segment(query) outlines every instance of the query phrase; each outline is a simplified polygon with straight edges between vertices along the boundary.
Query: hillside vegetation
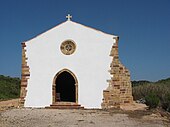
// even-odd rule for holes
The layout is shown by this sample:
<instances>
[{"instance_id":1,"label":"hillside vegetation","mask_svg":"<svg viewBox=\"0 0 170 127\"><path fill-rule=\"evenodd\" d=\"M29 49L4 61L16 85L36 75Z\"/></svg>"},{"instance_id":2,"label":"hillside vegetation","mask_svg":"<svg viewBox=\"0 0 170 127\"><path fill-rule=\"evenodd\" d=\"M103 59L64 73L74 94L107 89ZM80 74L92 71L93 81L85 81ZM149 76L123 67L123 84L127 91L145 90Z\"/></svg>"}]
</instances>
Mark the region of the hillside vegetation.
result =
<instances>
[{"instance_id":1,"label":"hillside vegetation","mask_svg":"<svg viewBox=\"0 0 170 127\"><path fill-rule=\"evenodd\" d=\"M160 107L170 112L170 78L168 78L166 79L160 80L156 82L144 81L132 81L132 87L134 100L139 101L137 102L145 103L151 108L155 108ZM19 98L20 92L20 79L18 78L14 78L7 76L0 75L0 101L2 100L6 100L15 98Z\"/></svg>"},{"instance_id":2,"label":"hillside vegetation","mask_svg":"<svg viewBox=\"0 0 170 127\"><path fill-rule=\"evenodd\" d=\"M20 79L18 78L14 78L7 76L0 75L0 100L6 100L16 98L18 98L20 94Z\"/></svg>"},{"instance_id":3,"label":"hillside vegetation","mask_svg":"<svg viewBox=\"0 0 170 127\"><path fill-rule=\"evenodd\" d=\"M156 82L142 81L132 81L133 90L133 94L134 100L138 100L142 101L142 102L147 104L150 108L153 108L160 107L170 112L170 78L168 78L166 79L160 80Z\"/></svg>"}]
</instances>

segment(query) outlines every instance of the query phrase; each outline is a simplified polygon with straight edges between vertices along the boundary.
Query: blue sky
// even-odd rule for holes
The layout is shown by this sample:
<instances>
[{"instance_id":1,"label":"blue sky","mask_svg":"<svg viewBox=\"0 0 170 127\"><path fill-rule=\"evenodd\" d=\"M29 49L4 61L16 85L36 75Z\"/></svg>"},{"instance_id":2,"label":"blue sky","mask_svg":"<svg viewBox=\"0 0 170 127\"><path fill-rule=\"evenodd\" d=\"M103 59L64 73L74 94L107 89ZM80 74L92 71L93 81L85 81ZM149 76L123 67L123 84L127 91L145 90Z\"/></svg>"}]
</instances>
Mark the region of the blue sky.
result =
<instances>
[{"instance_id":1,"label":"blue sky","mask_svg":"<svg viewBox=\"0 0 170 127\"><path fill-rule=\"evenodd\" d=\"M21 73L21 42L29 39L45 31L66 20L65 17L69 12L73 16L72 20L91 27L98 29L107 33L118 35L120 37L119 44L119 53L121 62L131 71L131 80L146 80L155 81L164 78L170 77L170 0L0 0L0 74L16 77L20 77Z\"/></svg>"}]
</instances>

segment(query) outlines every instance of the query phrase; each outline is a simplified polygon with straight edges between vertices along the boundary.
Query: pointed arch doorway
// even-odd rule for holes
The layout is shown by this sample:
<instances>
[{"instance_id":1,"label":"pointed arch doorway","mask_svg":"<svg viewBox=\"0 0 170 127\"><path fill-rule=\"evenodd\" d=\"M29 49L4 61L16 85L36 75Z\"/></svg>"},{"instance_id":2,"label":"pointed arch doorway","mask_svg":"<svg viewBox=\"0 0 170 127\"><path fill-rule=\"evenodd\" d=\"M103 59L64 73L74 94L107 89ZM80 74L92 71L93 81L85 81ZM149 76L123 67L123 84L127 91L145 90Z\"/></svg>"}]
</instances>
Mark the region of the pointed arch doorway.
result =
<instances>
[{"instance_id":1,"label":"pointed arch doorway","mask_svg":"<svg viewBox=\"0 0 170 127\"><path fill-rule=\"evenodd\" d=\"M55 76L53 80L53 91L52 89L53 93L52 93L53 95L53 104L57 102L73 102L77 104L78 104L78 81L74 73L67 69L62 69L64 70L59 71Z\"/></svg>"}]
</instances>

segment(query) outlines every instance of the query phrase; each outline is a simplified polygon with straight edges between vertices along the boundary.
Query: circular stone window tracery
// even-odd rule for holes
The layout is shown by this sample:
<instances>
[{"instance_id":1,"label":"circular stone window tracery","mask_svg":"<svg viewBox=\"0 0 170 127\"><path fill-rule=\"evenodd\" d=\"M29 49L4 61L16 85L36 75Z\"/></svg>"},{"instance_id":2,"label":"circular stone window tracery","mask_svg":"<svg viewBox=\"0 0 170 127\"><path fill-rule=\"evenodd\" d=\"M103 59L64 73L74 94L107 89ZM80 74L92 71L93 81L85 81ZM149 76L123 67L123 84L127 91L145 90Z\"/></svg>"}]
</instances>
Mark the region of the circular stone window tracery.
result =
<instances>
[{"instance_id":1,"label":"circular stone window tracery","mask_svg":"<svg viewBox=\"0 0 170 127\"><path fill-rule=\"evenodd\" d=\"M70 40L69 40L62 42L62 43L60 47L61 52L66 55L70 55L74 53L76 49L76 46L74 42Z\"/></svg>"}]
</instances>

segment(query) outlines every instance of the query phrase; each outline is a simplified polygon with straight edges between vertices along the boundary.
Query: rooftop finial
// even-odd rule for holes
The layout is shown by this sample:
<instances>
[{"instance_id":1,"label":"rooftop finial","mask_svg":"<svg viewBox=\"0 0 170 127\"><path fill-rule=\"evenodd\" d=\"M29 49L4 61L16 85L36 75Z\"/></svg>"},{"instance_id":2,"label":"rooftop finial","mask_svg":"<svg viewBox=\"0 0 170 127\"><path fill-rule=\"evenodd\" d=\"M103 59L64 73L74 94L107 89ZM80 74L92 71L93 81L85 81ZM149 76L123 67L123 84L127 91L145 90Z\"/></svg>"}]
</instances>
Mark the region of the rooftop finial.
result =
<instances>
[{"instance_id":1,"label":"rooftop finial","mask_svg":"<svg viewBox=\"0 0 170 127\"><path fill-rule=\"evenodd\" d=\"M68 21L70 21L72 17L69 13L66 17Z\"/></svg>"}]
</instances>

